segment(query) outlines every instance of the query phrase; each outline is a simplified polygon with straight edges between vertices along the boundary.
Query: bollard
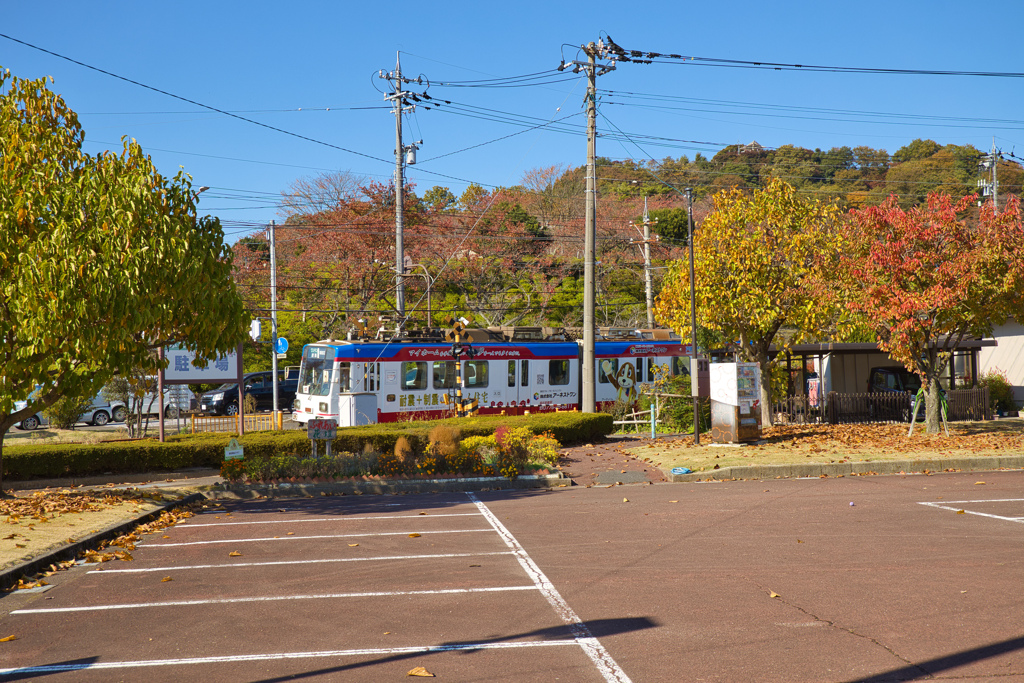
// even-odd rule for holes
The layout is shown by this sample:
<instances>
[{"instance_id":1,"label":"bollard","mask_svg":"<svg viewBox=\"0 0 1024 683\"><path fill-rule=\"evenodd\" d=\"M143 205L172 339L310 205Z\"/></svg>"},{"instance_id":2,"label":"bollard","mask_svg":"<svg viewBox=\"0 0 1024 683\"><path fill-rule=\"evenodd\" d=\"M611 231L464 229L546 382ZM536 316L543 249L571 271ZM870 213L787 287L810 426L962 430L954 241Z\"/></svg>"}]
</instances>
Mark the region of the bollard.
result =
<instances>
[{"instance_id":1,"label":"bollard","mask_svg":"<svg viewBox=\"0 0 1024 683\"><path fill-rule=\"evenodd\" d=\"M656 439L656 427L655 408L653 403L650 408L650 432L652 440Z\"/></svg>"}]
</instances>

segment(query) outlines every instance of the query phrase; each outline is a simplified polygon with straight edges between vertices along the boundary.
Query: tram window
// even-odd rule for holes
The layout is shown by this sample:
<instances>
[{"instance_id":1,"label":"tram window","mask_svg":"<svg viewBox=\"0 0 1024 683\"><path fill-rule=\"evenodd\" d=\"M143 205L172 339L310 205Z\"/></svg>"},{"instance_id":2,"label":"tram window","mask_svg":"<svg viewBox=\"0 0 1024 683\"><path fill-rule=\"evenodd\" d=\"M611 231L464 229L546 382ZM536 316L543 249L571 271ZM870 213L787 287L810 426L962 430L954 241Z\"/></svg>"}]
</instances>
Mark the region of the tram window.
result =
<instances>
[{"instance_id":1,"label":"tram window","mask_svg":"<svg viewBox=\"0 0 1024 683\"><path fill-rule=\"evenodd\" d=\"M455 386L456 368L456 361L433 361L433 389L447 389Z\"/></svg>"},{"instance_id":2,"label":"tram window","mask_svg":"<svg viewBox=\"0 0 1024 683\"><path fill-rule=\"evenodd\" d=\"M672 358L671 374L674 376L689 376L690 372L685 362L687 359L677 356Z\"/></svg>"},{"instance_id":3,"label":"tram window","mask_svg":"<svg viewBox=\"0 0 1024 683\"><path fill-rule=\"evenodd\" d=\"M339 392L343 393L352 392L351 376L351 363L346 362L337 364L338 370Z\"/></svg>"},{"instance_id":4,"label":"tram window","mask_svg":"<svg viewBox=\"0 0 1024 683\"><path fill-rule=\"evenodd\" d=\"M570 379L569 360L549 360L549 367L548 376L550 385L568 385Z\"/></svg>"},{"instance_id":5,"label":"tram window","mask_svg":"<svg viewBox=\"0 0 1024 683\"><path fill-rule=\"evenodd\" d=\"M643 381L643 372L644 358L636 358L636 376L639 381Z\"/></svg>"},{"instance_id":6,"label":"tram window","mask_svg":"<svg viewBox=\"0 0 1024 683\"><path fill-rule=\"evenodd\" d=\"M521 361L521 368L520 385L527 388L530 384L529 373L529 361L525 359Z\"/></svg>"},{"instance_id":7,"label":"tram window","mask_svg":"<svg viewBox=\"0 0 1024 683\"><path fill-rule=\"evenodd\" d=\"M615 377L617 375L618 367L618 359L603 359L598 363L599 371L599 383L610 383L611 377Z\"/></svg>"},{"instance_id":8,"label":"tram window","mask_svg":"<svg viewBox=\"0 0 1024 683\"><path fill-rule=\"evenodd\" d=\"M656 362L654 358L649 358L647 366L647 382L654 382L656 378Z\"/></svg>"},{"instance_id":9,"label":"tram window","mask_svg":"<svg viewBox=\"0 0 1024 683\"><path fill-rule=\"evenodd\" d=\"M510 360L508 363L508 387L516 387L516 361Z\"/></svg>"},{"instance_id":10,"label":"tram window","mask_svg":"<svg viewBox=\"0 0 1024 683\"><path fill-rule=\"evenodd\" d=\"M488 361L467 361L465 371L465 385L468 387L488 387Z\"/></svg>"},{"instance_id":11,"label":"tram window","mask_svg":"<svg viewBox=\"0 0 1024 683\"><path fill-rule=\"evenodd\" d=\"M427 362L403 362L403 380L402 385L404 390L421 390L427 388Z\"/></svg>"},{"instance_id":12,"label":"tram window","mask_svg":"<svg viewBox=\"0 0 1024 683\"><path fill-rule=\"evenodd\" d=\"M379 374L379 363L366 363L364 371L364 391L374 392L377 390Z\"/></svg>"}]
</instances>

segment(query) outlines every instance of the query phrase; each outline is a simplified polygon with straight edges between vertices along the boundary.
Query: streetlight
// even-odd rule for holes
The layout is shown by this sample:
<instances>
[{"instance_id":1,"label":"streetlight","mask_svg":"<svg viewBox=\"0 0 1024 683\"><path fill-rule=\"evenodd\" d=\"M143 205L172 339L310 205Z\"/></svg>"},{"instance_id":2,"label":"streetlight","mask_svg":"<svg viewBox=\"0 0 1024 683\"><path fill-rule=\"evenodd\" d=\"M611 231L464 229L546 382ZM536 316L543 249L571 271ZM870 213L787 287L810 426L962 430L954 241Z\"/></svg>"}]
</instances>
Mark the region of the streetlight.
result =
<instances>
[{"instance_id":1,"label":"streetlight","mask_svg":"<svg viewBox=\"0 0 1024 683\"><path fill-rule=\"evenodd\" d=\"M699 378L697 374L697 352L695 298L694 263L693 219L692 206L692 188L684 188L687 201L688 230L689 272L691 313L691 341L692 339L690 372L691 386L691 395L693 399L694 423L694 444L700 446L699 417Z\"/></svg>"}]
</instances>

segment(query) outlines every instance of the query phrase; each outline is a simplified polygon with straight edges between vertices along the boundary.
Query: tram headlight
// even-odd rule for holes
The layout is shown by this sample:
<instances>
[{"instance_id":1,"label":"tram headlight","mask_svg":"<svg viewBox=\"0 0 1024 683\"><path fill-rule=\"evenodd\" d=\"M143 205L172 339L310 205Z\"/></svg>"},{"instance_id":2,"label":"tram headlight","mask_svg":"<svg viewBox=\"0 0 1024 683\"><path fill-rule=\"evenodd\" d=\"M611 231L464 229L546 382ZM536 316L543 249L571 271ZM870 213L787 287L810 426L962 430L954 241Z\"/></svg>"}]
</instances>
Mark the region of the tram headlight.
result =
<instances>
[{"instance_id":1,"label":"tram headlight","mask_svg":"<svg viewBox=\"0 0 1024 683\"><path fill-rule=\"evenodd\" d=\"M325 413L328 412L328 404L324 402L320 402L319 405L319 409L321 413Z\"/></svg>"}]
</instances>

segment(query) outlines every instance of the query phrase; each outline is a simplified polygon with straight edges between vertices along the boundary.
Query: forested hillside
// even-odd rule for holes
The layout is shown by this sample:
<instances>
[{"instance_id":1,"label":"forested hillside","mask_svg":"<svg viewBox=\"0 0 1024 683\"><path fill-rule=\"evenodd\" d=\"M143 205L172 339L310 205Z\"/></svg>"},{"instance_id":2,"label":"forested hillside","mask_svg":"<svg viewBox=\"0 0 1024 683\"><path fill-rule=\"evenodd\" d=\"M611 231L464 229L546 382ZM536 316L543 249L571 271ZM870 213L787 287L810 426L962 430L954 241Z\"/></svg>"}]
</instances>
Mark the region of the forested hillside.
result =
<instances>
[{"instance_id":1,"label":"forested hillside","mask_svg":"<svg viewBox=\"0 0 1024 683\"><path fill-rule=\"evenodd\" d=\"M773 177L791 185L798 196L834 205L840 212L880 204L894 193L904 208L922 203L930 192L942 192L957 198L978 192L978 180L992 177L982 152L970 146L944 145L920 138L890 154L885 150L862 147L811 150L789 146L768 150L755 143L726 147L709 160L701 155L644 163L598 158L598 210L597 325L602 326L646 327L647 315L644 274L642 217L646 200L653 234L650 267L657 296L670 263L686 254L687 218L684 188L693 188L695 229L699 230L716 194L726 189L762 190ZM450 318L464 316L477 326L505 325L578 326L582 324L585 168L564 166L535 169L525 174L517 187L488 189L472 185L458 196L442 185L424 189L407 185L404 206L404 249L411 262L404 277L407 328L444 325ZM394 187L340 172L299 180L284 194L287 215L277 229L278 286L281 328L297 349L304 340L344 336L362 320L370 329L396 327ZM254 315L265 315L269 305L269 250L266 231L236 244L237 276ZM1024 169L1013 160L999 159L997 169L999 206L1021 191Z\"/></svg>"}]
</instances>

